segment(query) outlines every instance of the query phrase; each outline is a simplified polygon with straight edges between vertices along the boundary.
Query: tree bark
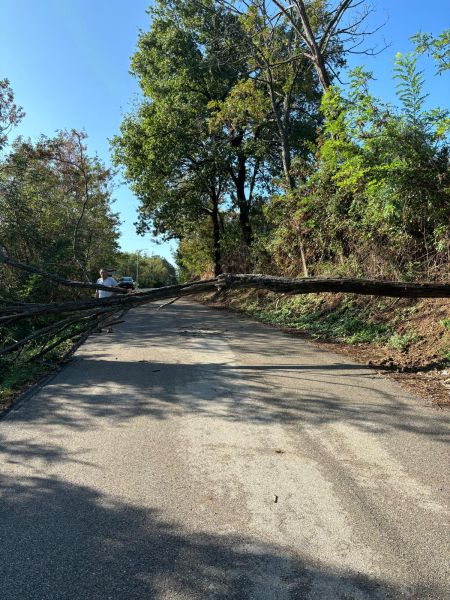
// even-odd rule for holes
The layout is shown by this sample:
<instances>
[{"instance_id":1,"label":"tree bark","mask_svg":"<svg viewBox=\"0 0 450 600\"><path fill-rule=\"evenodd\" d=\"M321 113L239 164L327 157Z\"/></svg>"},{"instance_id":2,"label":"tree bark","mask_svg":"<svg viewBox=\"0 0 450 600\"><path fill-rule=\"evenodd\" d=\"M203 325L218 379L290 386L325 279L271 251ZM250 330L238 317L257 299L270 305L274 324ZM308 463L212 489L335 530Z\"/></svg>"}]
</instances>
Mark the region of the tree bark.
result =
<instances>
[{"instance_id":1,"label":"tree bark","mask_svg":"<svg viewBox=\"0 0 450 600\"><path fill-rule=\"evenodd\" d=\"M313 63L324 91L326 92L330 85L330 81L326 70L324 57L323 54L315 40L310 24L306 9L302 0L298 0L294 3L297 10L298 15L303 25L304 37L310 50ZM351 4L348 0L342 4Z\"/></svg>"},{"instance_id":2,"label":"tree bark","mask_svg":"<svg viewBox=\"0 0 450 600\"><path fill-rule=\"evenodd\" d=\"M1 355L18 349L28 342L44 337L59 326L55 336L76 321L85 321L85 325L55 341L29 360L35 360L67 340L76 338L73 346L67 355L71 354L99 325L108 316L123 311L119 319L132 308L160 300L172 298L165 307L182 297L204 293L214 292L213 298L225 290L238 289L263 289L287 295L330 292L335 293L348 293L394 297L423 298L450 298L450 284L425 283L406 283L344 278L312 278L294 279L257 275L242 275L222 274L213 279L166 287L144 292L137 292L123 296L113 296L108 298L47 304L18 305L11 307L0 308L0 326L3 327L24 319L32 319L43 315L47 316L63 314L78 313L75 317L67 317L63 320L42 329L3 349Z\"/></svg>"},{"instance_id":3,"label":"tree bark","mask_svg":"<svg viewBox=\"0 0 450 600\"><path fill-rule=\"evenodd\" d=\"M283 293L301 294L330 292L335 293L351 293L359 295L373 295L391 297L426 298L450 298L450 284L444 283L431 283L427 282L409 283L337 277L284 278L261 275L240 275L224 274L217 278L217 284L225 288L250 288L263 289Z\"/></svg>"},{"instance_id":4,"label":"tree bark","mask_svg":"<svg viewBox=\"0 0 450 600\"><path fill-rule=\"evenodd\" d=\"M278 111L278 106L275 95L274 88L270 82L269 90L272 108L274 114L279 136L281 147L281 153L284 176L287 189L292 193L296 187L295 180L291 173L291 148L289 140L290 121L291 111L290 107L292 99L290 93L286 93L283 100L283 113L281 116ZM299 228L299 246L302 265L302 269L304 277L308 277L308 271L303 241Z\"/></svg>"},{"instance_id":5,"label":"tree bark","mask_svg":"<svg viewBox=\"0 0 450 600\"><path fill-rule=\"evenodd\" d=\"M245 186L247 173L246 168L246 159L240 156L239 161L239 169L236 179L235 177L236 194L239 211L239 216L240 226L244 242L250 249L253 241L253 233L249 218L249 204L246 197Z\"/></svg>"},{"instance_id":6,"label":"tree bark","mask_svg":"<svg viewBox=\"0 0 450 600\"><path fill-rule=\"evenodd\" d=\"M219 212L219 204L217 195L215 190L212 190L211 195L213 206L211 215L213 224L213 241L214 247L213 251L214 273L216 277L221 274L222 274L221 255L220 243L221 239L220 231Z\"/></svg>"}]
</instances>

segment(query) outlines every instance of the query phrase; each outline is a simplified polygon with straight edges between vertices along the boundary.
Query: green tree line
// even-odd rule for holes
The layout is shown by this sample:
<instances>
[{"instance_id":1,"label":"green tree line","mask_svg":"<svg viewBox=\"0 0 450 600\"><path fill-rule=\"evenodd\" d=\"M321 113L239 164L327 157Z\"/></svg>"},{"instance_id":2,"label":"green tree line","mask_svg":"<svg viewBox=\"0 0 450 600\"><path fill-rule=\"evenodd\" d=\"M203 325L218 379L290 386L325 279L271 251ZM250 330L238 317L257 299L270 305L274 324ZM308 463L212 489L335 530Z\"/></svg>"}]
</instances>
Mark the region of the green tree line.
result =
<instances>
[{"instance_id":1,"label":"green tree line","mask_svg":"<svg viewBox=\"0 0 450 600\"><path fill-rule=\"evenodd\" d=\"M90 281L97 278L99 265L112 263L118 251L119 217L112 209L112 195L114 187L114 172L106 167L98 157L87 155L86 132L60 131L53 139L42 134L36 143L22 137L16 138L9 147L5 132L0 163L0 249L3 254L26 265L32 265L68 279ZM44 302L61 300L65 292L48 281L0 263L0 294L2 298L19 301ZM13 103L13 93L6 79L1 89L3 93L0 99L2 124L16 124L23 115ZM9 108L5 107L9 97Z\"/></svg>"},{"instance_id":2,"label":"green tree line","mask_svg":"<svg viewBox=\"0 0 450 600\"><path fill-rule=\"evenodd\" d=\"M54 139L41 135L36 143L19 136L8 146L8 133L25 116L23 110L14 103L14 95L8 80L2 80L0 87L0 253L25 265L31 265L70 280L97 281L100 266L116 268L118 277L136 273L136 254L121 252L119 246L119 215L113 211L114 171L107 168L98 157L89 155L86 144L87 133L74 130L58 132ZM28 302L49 302L81 297L85 292L63 289L42 277L24 272L0 262L0 297L4 300ZM147 287L159 287L177 282L175 267L162 257L148 255L145 251L140 258L140 284Z\"/></svg>"},{"instance_id":3,"label":"green tree line","mask_svg":"<svg viewBox=\"0 0 450 600\"><path fill-rule=\"evenodd\" d=\"M445 278L449 256L449 112L443 109L425 110L426 88L420 65L421 53L434 56L438 73L446 77L449 66L450 33L446 29L438 38L420 32L411 38L417 50L409 55L396 54L393 72L398 101L396 105L385 103L371 93L372 74L362 65L351 71L349 87L339 83L351 52L375 53L367 44L370 9L350 0L336 4L323 0L285 2L257 0L243 2L170 0L156 2L150 10L151 27L140 33L130 69L142 89L130 112L124 115L120 133L111 139L113 158L140 201L139 231L178 241L177 261L184 280L224 272L256 272L293 276L336 274L404 280Z\"/></svg>"}]
</instances>

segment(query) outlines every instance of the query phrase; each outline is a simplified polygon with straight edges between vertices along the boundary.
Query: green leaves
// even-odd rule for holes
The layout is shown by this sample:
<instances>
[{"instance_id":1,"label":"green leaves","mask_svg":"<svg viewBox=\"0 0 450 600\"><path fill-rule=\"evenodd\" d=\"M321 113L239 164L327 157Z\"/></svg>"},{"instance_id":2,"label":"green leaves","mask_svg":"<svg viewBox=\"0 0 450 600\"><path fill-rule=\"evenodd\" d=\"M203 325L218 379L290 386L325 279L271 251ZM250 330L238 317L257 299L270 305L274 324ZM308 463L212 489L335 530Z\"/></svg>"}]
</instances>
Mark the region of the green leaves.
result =
<instances>
[{"instance_id":1,"label":"green leaves","mask_svg":"<svg viewBox=\"0 0 450 600\"><path fill-rule=\"evenodd\" d=\"M306 205L312 214L310 222L315 231L320 231L323 243L316 234L312 238L339 253L348 252L351 247L356 254L367 243L383 252L390 252L393 261L398 265L406 264L432 252L441 254L449 248L448 215L450 208L449 137L449 112L439 109L425 111L423 106L425 98L423 72L419 70L417 55L396 55L394 75L401 104L400 109L382 102L370 93L371 73L357 67L350 75L350 86L347 95L334 86L323 96L322 107L326 120L318 154L316 168L302 190L306 198Z\"/></svg>"},{"instance_id":2,"label":"green leaves","mask_svg":"<svg viewBox=\"0 0 450 600\"><path fill-rule=\"evenodd\" d=\"M442 33L437 38L433 38L431 34L427 33L423 33L420 31L409 39L416 44L415 52L418 54L431 54L437 63L437 74L440 74L450 68L450 29L444 29Z\"/></svg>"},{"instance_id":3,"label":"green leaves","mask_svg":"<svg viewBox=\"0 0 450 600\"><path fill-rule=\"evenodd\" d=\"M62 131L53 139L41 136L36 144L17 138L0 168L0 239L12 257L22 262L33 264L70 279L82 278L82 272L74 257L74 248L94 277L97 273L99 264L110 258L117 247L118 231L118 218L111 210L111 197L113 190L112 171L104 166L98 158L89 156L83 141L87 134L72 131ZM36 280L15 272L3 279L3 291L14 290L25 299L50 300L60 293L54 285L42 279Z\"/></svg>"},{"instance_id":4,"label":"green leaves","mask_svg":"<svg viewBox=\"0 0 450 600\"><path fill-rule=\"evenodd\" d=\"M7 137L12 128L18 125L19 122L24 118L25 114L22 108L14 103L14 93L10 85L9 79L0 80L0 150L7 144Z\"/></svg>"},{"instance_id":5,"label":"green leaves","mask_svg":"<svg viewBox=\"0 0 450 600\"><path fill-rule=\"evenodd\" d=\"M420 111L428 94L422 94L422 90L424 85L423 71L417 71L416 67L417 59L412 53L404 56L400 53L396 54L394 73L394 79L400 80L396 87L399 90L396 92L402 102L405 115L414 127L418 120Z\"/></svg>"},{"instance_id":6,"label":"green leaves","mask_svg":"<svg viewBox=\"0 0 450 600\"><path fill-rule=\"evenodd\" d=\"M177 275L174 267L165 259L157 255L150 256L145 252L139 254L138 272L139 282L138 280L139 288L159 287L171 285L175 285L178 281ZM131 276L135 280L136 274L137 257L136 253L122 252L117 255L114 265L117 271L115 278Z\"/></svg>"}]
</instances>

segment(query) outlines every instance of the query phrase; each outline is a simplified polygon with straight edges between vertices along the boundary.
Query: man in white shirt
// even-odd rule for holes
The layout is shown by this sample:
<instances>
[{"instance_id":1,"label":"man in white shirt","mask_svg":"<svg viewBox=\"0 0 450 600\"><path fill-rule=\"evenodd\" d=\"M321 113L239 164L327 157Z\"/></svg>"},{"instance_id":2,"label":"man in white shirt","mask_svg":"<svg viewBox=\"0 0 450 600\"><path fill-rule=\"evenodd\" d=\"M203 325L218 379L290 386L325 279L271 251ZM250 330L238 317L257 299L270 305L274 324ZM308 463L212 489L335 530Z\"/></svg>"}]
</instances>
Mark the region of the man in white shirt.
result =
<instances>
[{"instance_id":1,"label":"man in white shirt","mask_svg":"<svg viewBox=\"0 0 450 600\"><path fill-rule=\"evenodd\" d=\"M108 271L103 267L100 271L100 277L97 281L97 284L101 284L113 288L117 287L118 283L113 277L110 277ZM105 290L96 290L95 298L105 298L116 295L114 291L109 292ZM113 332L113 330L110 326L107 331L109 333ZM108 322L111 322L113 319L113 314L109 318ZM102 332L102 328L98 328L97 332Z\"/></svg>"}]
</instances>

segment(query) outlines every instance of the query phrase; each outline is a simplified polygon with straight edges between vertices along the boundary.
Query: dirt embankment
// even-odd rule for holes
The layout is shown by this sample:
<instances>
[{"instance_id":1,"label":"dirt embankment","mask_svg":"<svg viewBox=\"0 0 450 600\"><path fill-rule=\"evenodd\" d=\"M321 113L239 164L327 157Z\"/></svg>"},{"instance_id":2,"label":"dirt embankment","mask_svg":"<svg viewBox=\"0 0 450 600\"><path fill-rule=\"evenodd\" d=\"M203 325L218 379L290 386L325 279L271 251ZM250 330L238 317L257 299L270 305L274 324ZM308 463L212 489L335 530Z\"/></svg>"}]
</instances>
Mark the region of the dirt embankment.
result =
<instances>
[{"instance_id":1,"label":"dirt embankment","mask_svg":"<svg viewBox=\"0 0 450 600\"><path fill-rule=\"evenodd\" d=\"M443 299L398 299L337 294L326 294L291 297L278 297L271 292L237 291L225 293L213 302L206 296L197 299L214 308L232 310L272 325L284 331L304 338L323 347L345 355L360 363L367 365L384 376L388 376L436 405L450 407L450 301Z\"/></svg>"}]
</instances>

